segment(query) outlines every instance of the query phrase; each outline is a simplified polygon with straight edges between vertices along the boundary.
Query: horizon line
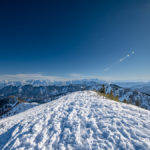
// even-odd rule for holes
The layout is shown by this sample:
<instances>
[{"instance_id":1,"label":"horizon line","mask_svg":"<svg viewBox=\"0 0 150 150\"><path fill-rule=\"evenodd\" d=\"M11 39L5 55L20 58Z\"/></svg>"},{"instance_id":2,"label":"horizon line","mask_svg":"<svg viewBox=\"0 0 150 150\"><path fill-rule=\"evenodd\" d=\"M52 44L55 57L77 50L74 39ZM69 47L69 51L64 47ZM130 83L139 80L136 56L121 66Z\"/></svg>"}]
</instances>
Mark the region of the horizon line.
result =
<instances>
[{"instance_id":1,"label":"horizon line","mask_svg":"<svg viewBox=\"0 0 150 150\"><path fill-rule=\"evenodd\" d=\"M150 82L150 79L144 79L143 77L141 78L134 79L116 78L104 76L92 75L87 75L75 73L69 74L65 76L55 76L45 75L38 73L25 74L19 73L21 74L1 74L0 77L0 81L20 81L37 80L47 80L53 82L65 82L69 81L84 80L95 80L111 82Z\"/></svg>"}]
</instances>

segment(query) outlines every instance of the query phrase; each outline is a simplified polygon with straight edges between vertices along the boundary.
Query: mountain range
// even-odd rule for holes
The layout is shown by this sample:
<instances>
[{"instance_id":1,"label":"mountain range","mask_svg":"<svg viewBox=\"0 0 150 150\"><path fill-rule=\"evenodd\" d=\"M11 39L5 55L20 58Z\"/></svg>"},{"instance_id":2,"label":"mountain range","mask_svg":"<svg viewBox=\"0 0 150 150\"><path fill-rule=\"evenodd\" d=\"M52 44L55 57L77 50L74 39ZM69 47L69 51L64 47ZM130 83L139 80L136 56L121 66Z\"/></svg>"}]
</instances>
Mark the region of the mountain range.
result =
<instances>
[{"instance_id":1,"label":"mountain range","mask_svg":"<svg viewBox=\"0 0 150 150\"><path fill-rule=\"evenodd\" d=\"M128 88L119 86L115 84L107 83L105 81L95 80L85 80L69 82L61 82L58 84L53 83L53 85L49 85L50 82L46 81L40 81L37 80L35 81L30 82L30 84L26 84L30 81L23 82L8 82L7 85L0 89L0 102L2 102L2 100L12 96L22 99L27 102L31 102L42 103L48 102L58 98L61 96L77 91L93 90L99 92L104 85L104 87L107 95L111 93L119 98L119 101L123 102L125 101L128 103L139 106L146 109L150 109L150 95L145 92L132 88ZM9 84L12 83L11 85ZM41 84L44 83L43 85ZM44 84L47 83L46 85Z\"/></svg>"}]
</instances>

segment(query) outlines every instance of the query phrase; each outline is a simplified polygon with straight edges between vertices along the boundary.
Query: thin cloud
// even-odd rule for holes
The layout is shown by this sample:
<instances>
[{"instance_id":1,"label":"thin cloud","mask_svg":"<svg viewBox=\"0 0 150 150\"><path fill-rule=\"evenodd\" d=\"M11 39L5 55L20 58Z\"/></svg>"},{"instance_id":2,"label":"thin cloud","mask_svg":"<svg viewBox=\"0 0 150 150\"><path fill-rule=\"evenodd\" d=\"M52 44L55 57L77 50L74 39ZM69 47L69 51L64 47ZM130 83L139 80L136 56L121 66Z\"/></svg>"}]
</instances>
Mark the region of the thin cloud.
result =
<instances>
[{"instance_id":1,"label":"thin cloud","mask_svg":"<svg viewBox=\"0 0 150 150\"><path fill-rule=\"evenodd\" d=\"M120 59L120 62L123 62L125 60L129 57L131 56L129 54L124 57Z\"/></svg>"},{"instance_id":2,"label":"thin cloud","mask_svg":"<svg viewBox=\"0 0 150 150\"><path fill-rule=\"evenodd\" d=\"M34 80L49 80L53 82L54 81L63 81L61 82L75 80L89 79L93 79L108 80L113 80L113 78L109 77L104 76L106 77L95 75L88 75L76 73L69 74L65 76L51 76L45 75L38 73L34 73L36 74L8 74L0 75L0 79L2 80L11 81L19 81Z\"/></svg>"},{"instance_id":3,"label":"thin cloud","mask_svg":"<svg viewBox=\"0 0 150 150\"><path fill-rule=\"evenodd\" d=\"M82 79L104 79L103 77L100 76L97 76L97 75L85 75L85 74L73 73L68 75L67 79L70 79L70 80L82 80ZM105 79L106 79L106 78Z\"/></svg>"},{"instance_id":4,"label":"thin cloud","mask_svg":"<svg viewBox=\"0 0 150 150\"><path fill-rule=\"evenodd\" d=\"M133 51L129 54L128 54L124 57L120 59L120 62L123 62L124 61L131 56L135 54L135 52Z\"/></svg>"},{"instance_id":5,"label":"thin cloud","mask_svg":"<svg viewBox=\"0 0 150 150\"><path fill-rule=\"evenodd\" d=\"M31 79L38 80L48 80L55 81L59 81L59 80L63 81L66 79L64 77L56 76L50 76L39 74L3 74L5 75L0 75L0 79L3 80L9 80L9 81L13 80L17 81L28 80L33 80Z\"/></svg>"},{"instance_id":6,"label":"thin cloud","mask_svg":"<svg viewBox=\"0 0 150 150\"><path fill-rule=\"evenodd\" d=\"M2 80L11 81L17 81L34 80L49 80L53 82L54 81L62 81L62 82L74 80L91 79L96 79L108 81L131 81L129 80L134 81L150 81L149 77L150 75L138 77L137 78L133 77L135 78L129 77L131 78L123 77L115 77L107 76L91 75L87 75L83 74L73 73L74 74L69 74L64 77L60 76L51 76L40 74L10 74L0 75L0 79Z\"/></svg>"},{"instance_id":7,"label":"thin cloud","mask_svg":"<svg viewBox=\"0 0 150 150\"><path fill-rule=\"evenodd\" d=\"M58 81L63 81L80 79L87 78L91 78L89 77L84 75L78 74L70 74L64 77L62 76L53 76L45 75L38 73L34 73L36 74L8 74L0 75L0 79L2 80L15 81L31 80L43 80Z\"/></svg>"},{"instance_id":8,"label":"thin cloud","mask_svg":"<svg viewBox=\"0 0 150 150\"><path fill-rule=\"evenodd\" d=\"M113 80L114 78L104 76L92 75L88 75L75 73L69 74L65 76L54 76L44 75L41 73L35 73L31 74L6 74L0 75L0 80L16 81L31 80L42 80L59 81L64 81L73 80L90 79L94 79L109 80ZM108 71L115 65L124 61L129 57L130 57L136 53L133 50L132 52L119 60L119 63L118 61L111 65L112 66L107 67L103 70L104 72Z\"/></svg>"},{"instance_id":9,"label":"thin cloud","mask_svg":"<svg viewBox=\"0 0 150 150\"><path fill-rule=\"evenodd\" d=\"M110 67L106 67L104 70L104 72L109 71L111 69L111 65Z\"/></svg>"},{"instance_id":10,"label":"thin cloud","mask_svg":"<svg viewBox=\"0 0 150 150\"><path fill-rule=\"evenodd\" d=\"M135 54L135 52L133 51L129 54L128 54L124 57L120 59L120 62L123 62L124 61L131 56Z\"/></svg>"},{"instance_id":11,"label":"thin cloud","mask_svg":"<svg viewBox=\"0 0 150 150\"><path fill-rule=\"evenodd\" d=\"M121 58L120 59L118 63L118 61L116 62L112 65L108 67L107 67L103 70L104 72L108 71L115 65L119 63L121 63L136 53L134 52L136 51L132 51L132 52Z\"/></svg>"}]
</instances>

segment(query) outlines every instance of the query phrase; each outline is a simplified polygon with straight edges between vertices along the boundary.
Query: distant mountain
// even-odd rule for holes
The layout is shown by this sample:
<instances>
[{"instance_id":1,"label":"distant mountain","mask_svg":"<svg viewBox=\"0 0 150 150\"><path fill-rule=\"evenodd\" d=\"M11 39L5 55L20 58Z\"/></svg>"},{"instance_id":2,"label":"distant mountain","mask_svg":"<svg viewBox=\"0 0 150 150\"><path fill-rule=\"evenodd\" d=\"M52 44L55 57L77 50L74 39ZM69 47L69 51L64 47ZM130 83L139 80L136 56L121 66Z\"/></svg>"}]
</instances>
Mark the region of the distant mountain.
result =
<instances>
[{"instance_id":1,"label":"distant mountain","mask_svg":"<svg viewBox=\"0 0 150 150\"><path fill-rule=\"evenodd\" d=\"M5 87L1 89L0 88L0 93L1 99L9 96L13 96L20 97L25 100L27 101L43 102L43 100L47 99L51 100L56 99L56 98L65 94L77 91L80 91L94 89L96 90L101 88L101 84L97 84L96 82L92 82L89 84L90 83L78 84L72 84L60 86L56 85L46 86L38 86L38 87L31 85L16 86L10 85Z\"/></svg>"},{"instance_id":2,"label":"distant mountain","mask_svg":"<svg viewBox=\"0 0 150 150\"><path fill-rule=\"evenodd\" d=\"M150 95L150 84L149 86L137 87L132 87L133 89L146 93Z\"/></svg>"},{"instance_id":3,"label":"distant mountain","mask_svg":"<svg viewBox=\"0 0 150 150\"><path fill-rule=\"evenodd\" d=\"M33 80L17 81L13 81L1 80L0 83L0 89L1 89L7 86L15 86L19 87L27 85L31 85L35 87L44 86L59 86L74 85L85 84L90 86L91 85L96 84L94 83L101 84L107 84L105 83L115 84L122 87L126 88L130 88L134 90L136 90L147 93L148 94L150 94L150 82L120 82L108 81L96 79L85 79L81 80L76 80L60 82L58 81L42 80Z\"/></svg>"},{"instance_id":4,"label":"distant mountain","mask_svg":"<svg viewBox=\"0 0 150 150\"><path fill-rule=\"evenodd\" d=\"M149 84L149 82L112 82L112 83L125 88L130 88L130 87L142 85Z\"/></svg>"},{"instance_id":5,"label":"distant mountain","mask_svg":"<svg viewBox=\"0 0 150 150\"><path fill-rule=\"evenodd\" d=\"M69 85L71 84L76 85L81 84L92 85L94 82L94 84L97 83L101 84L103 83L107 83L107 82L103 80L93 79L82 79L84 80L79 80L63 81L64 82L45 80L33 80L17 81L13 81L1 80L0 83L0 89L10 85L13 86L18 86L31 85L35 87L44 86L54 86L52 85L61 86Z\"/></svg>"},{"instance_id":6,"label":"distant mountain","mask_svg":"<svg viewBox=\"0 0 150 150\"><path fill-rule=\"evenodd\" d=\"M99 91L102 87L102 85L104 85L106 93L108 93L112 92L114 96L118 96L119 100L122 101L126 101L131 104L136 105L138 104L139 106L150 110L150 95L146 94L147 93L142 92L129 88L124 88L114 84L103 83L99 83L92 81L81 81L81 83L75 84L61 85L38 86L28 85L15 86L11 85L5 87L1 89L0 88L0 93L1 99L7 98L9 96L14 96L22 99L29 102L34 102L43 103L51 101L58 98L59 97L73 92L80 91L90 90Z\"/></svg>"},{"instance_id":7,"label":"distant mountain","mask_svg":"<svg viewBox=\"0 0 150 150\"><path fill-rule=\"evenodd\" d=\"M119 85L120 86L125 88L129 88L133 90L139 91L150 95L150 82L116 82L115 84Z\"/></svg>"}]
</instances>

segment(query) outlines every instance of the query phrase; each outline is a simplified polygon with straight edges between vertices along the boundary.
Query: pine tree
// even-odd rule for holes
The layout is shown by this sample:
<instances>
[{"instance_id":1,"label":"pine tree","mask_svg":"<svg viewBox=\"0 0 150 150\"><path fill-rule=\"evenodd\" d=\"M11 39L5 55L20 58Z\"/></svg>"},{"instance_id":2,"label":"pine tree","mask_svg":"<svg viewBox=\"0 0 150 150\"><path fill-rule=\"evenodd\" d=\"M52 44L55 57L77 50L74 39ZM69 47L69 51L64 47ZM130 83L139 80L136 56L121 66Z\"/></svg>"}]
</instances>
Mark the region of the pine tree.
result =
<instances>
[{"instance_id":1,"label":"pine tree","mask_svg":"<svg viewBox=\"0 0 150 150\"><path fill-rule=\"evenodd\" d=\"M140 103L138 99L136 102L136 106L140 106Z\"/></svg>"}]
</instances>

